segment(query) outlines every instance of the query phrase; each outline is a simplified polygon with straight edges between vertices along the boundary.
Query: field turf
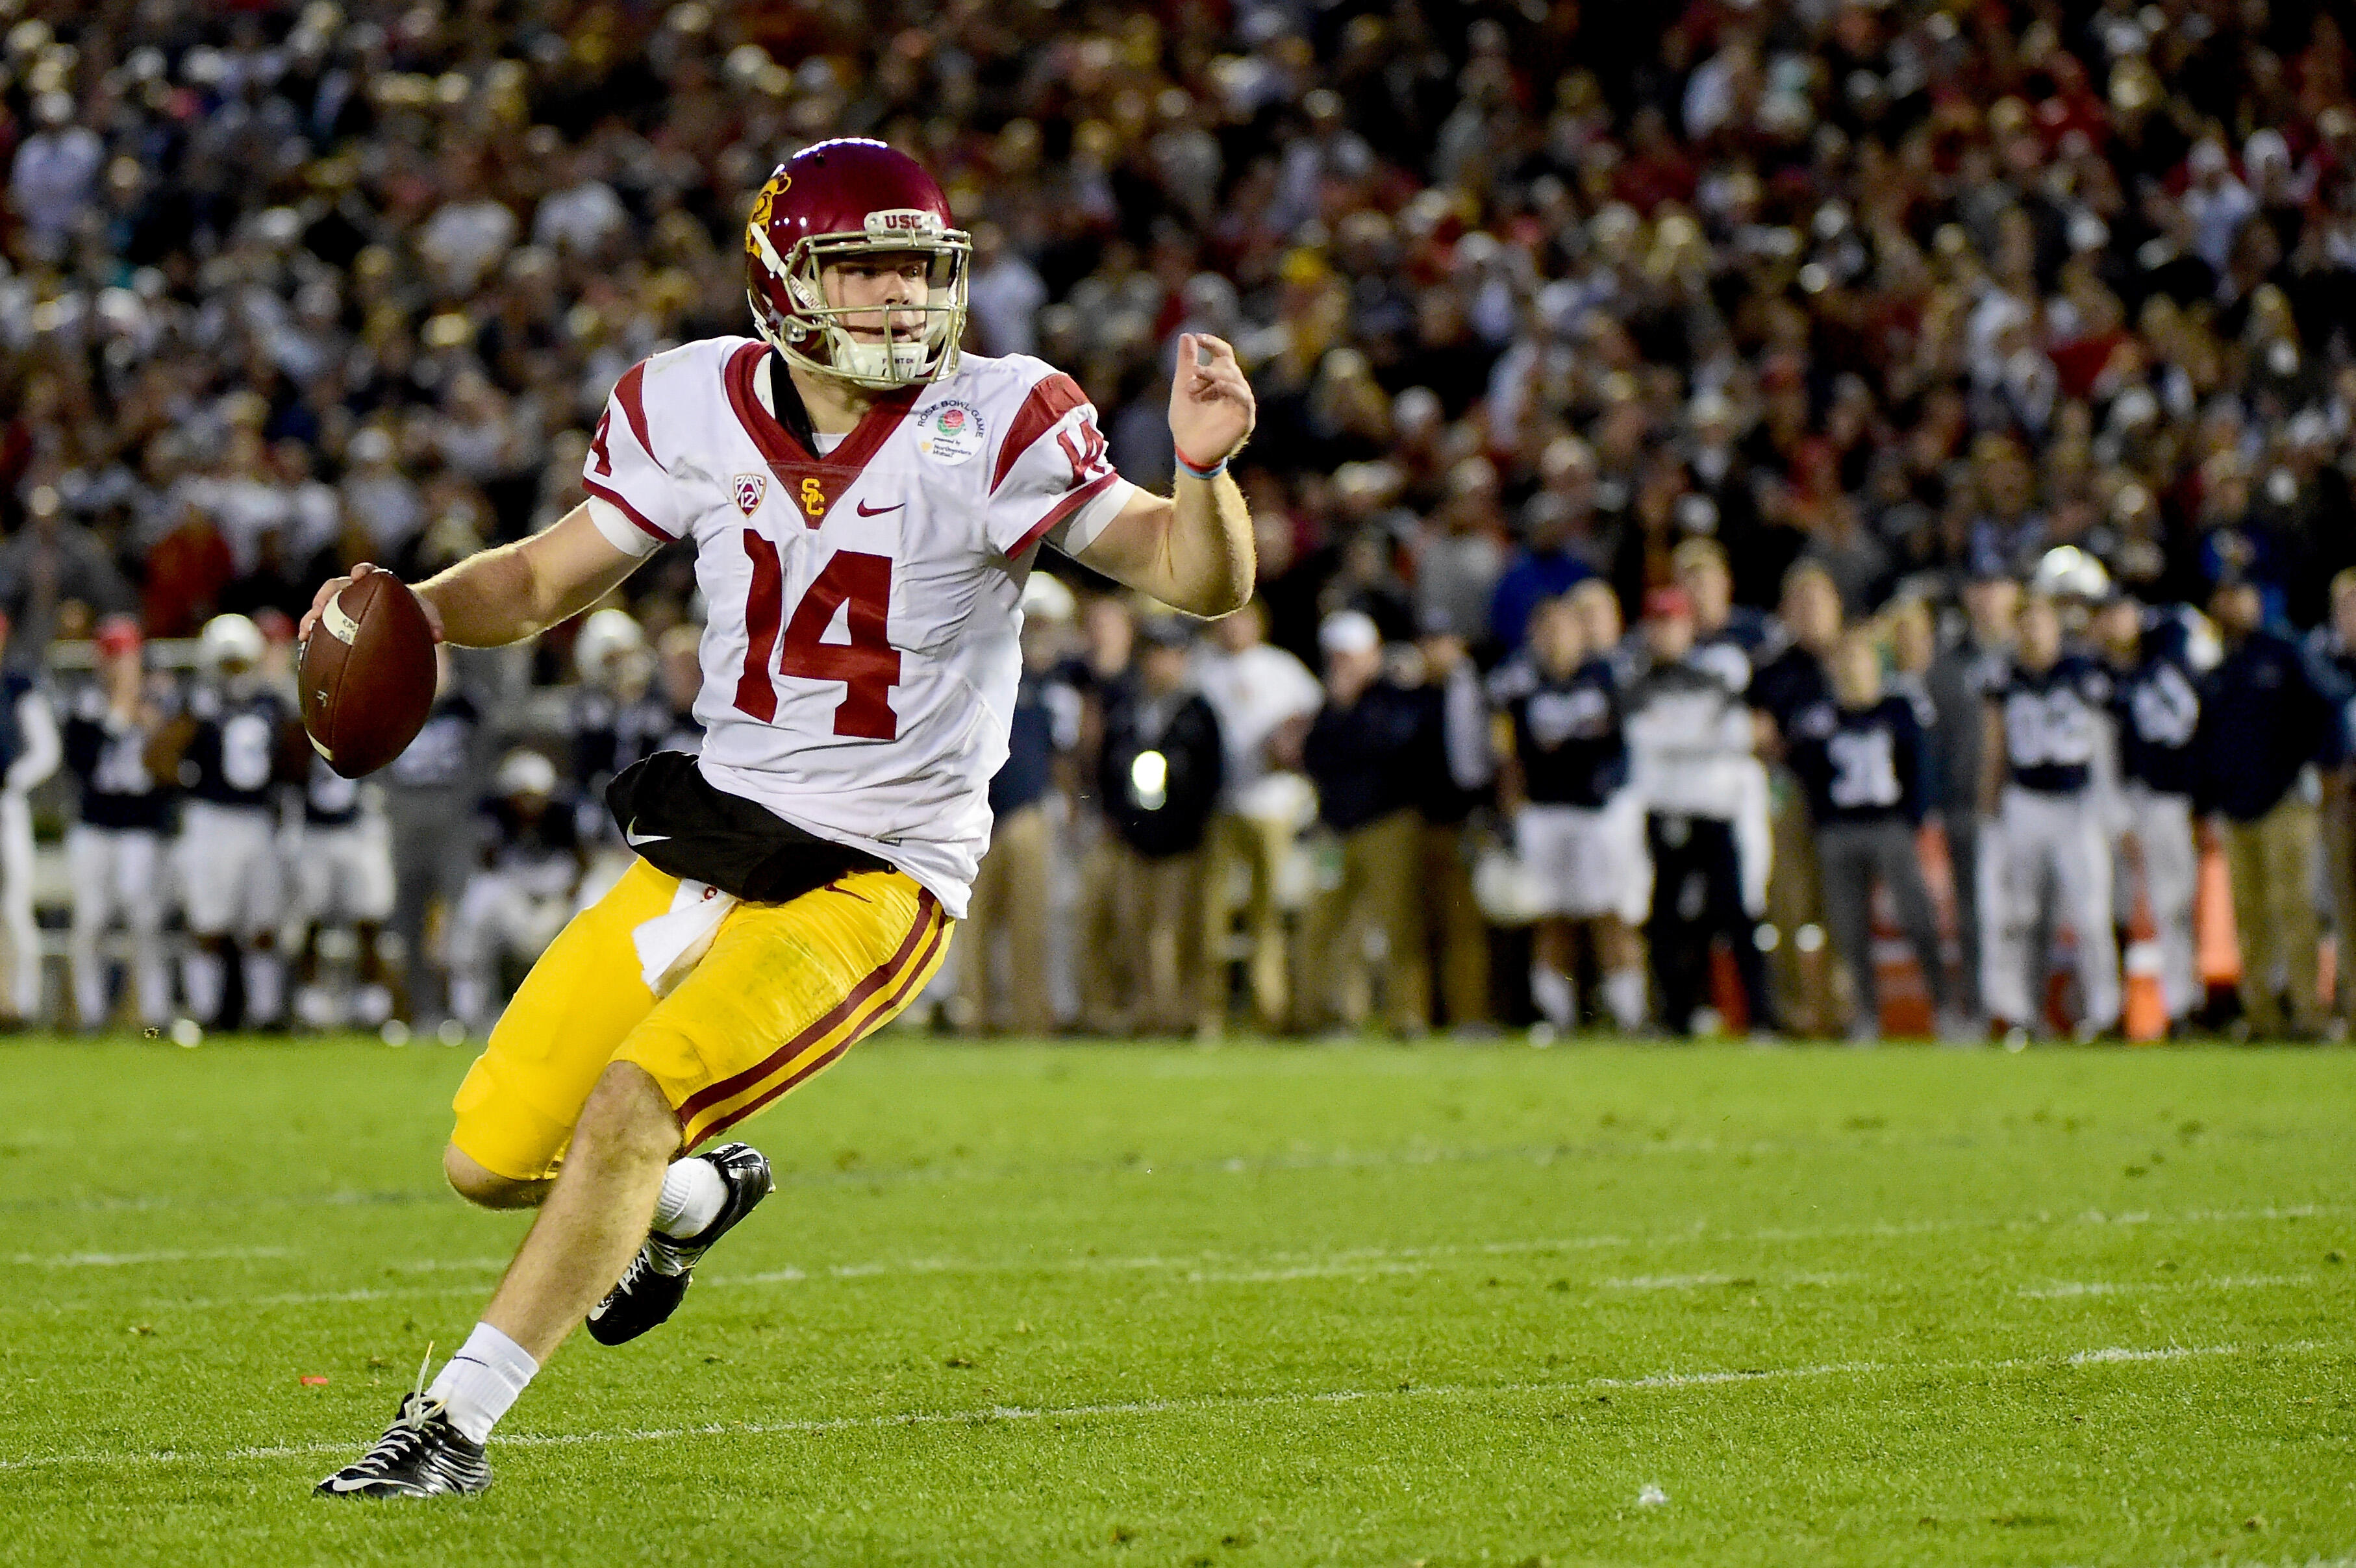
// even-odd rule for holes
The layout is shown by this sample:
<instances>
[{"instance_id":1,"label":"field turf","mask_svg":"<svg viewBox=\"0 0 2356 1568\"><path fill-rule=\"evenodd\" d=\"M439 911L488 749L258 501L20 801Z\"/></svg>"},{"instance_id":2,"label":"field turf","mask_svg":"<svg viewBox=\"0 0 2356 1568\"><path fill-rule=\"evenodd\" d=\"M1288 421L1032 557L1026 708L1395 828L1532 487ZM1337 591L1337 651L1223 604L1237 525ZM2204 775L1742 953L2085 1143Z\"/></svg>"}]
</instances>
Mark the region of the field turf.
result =
<instances>
[{"instance_id":1,"label":"field turf","mask_svg":"<svg viewBox=\"0 0 2356 1568\"><path fill-rule=\"evenodd\" d=\"M1546 1563L2307 1564L2356 1556L2356 1052L2205 1051L1991 1051L1486 1047L948 1047L903 1040L868 1044L751 1129L782 1173L778 1196L711 1257L672 1325L617 1352L575 1337L494 1438L498 1483L485 1498L423 1505L314 1500L308 1487L377 1435L432 1339L444 1354L464 1337L524 1221L468 1211L441 1188L436 1157L466 1051L333 1042L0 1046L0 1562L32 1563L1499 1564Z\"/></svg>"}]
</instances>

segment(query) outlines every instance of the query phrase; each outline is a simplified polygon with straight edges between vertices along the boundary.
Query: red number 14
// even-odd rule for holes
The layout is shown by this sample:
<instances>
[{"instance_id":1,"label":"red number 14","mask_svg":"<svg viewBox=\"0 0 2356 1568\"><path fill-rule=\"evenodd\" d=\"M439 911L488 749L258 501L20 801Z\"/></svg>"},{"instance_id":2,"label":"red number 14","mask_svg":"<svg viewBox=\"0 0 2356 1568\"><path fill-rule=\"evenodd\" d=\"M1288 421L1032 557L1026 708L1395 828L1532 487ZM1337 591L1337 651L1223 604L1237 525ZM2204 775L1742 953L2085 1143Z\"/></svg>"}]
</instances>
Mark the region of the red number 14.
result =
<instances>
[{"instance_id":1,"label":"red number 14","mask_svg":"<svg viewBox=\"0 0 2356 1568\"><path fill-rule=\"evenodd\" d=\"M845 683L845 695L834 712L834 734L888 741L896 737L896 719L888 696L901 677L901 654L889 644L886 629L892 561L887 557L849 550L837 551L827 562L783 626L783 564L779 549L758 531L745 528L742 538L754 574L746 603L747 652L735 699L738 709L765 723L775 721L777 699L770 667L786 676ZM839 608L847 605L848 644L821 642Z\"/></svg>"}]
</instances>

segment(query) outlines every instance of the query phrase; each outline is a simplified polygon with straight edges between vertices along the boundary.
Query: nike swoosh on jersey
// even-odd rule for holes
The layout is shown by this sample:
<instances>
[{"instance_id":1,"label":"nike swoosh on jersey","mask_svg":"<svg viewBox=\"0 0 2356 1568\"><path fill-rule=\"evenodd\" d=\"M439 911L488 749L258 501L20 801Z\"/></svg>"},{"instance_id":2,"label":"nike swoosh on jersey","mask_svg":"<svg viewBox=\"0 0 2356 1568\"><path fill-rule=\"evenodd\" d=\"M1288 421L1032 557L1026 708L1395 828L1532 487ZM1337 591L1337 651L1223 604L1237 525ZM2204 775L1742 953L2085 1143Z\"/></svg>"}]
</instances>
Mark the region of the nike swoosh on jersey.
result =
<instances>
[{"instance_id":1,"label":"nike swoosh on jersey","mask_svg":"<svg viewBox=\"0 0 2356 1568\"><path fill-rule=\"evenodd\" d=\"M667 841L674 836L667 835L639 835L635 831L635 818L625 829L624 837L626 844L633 848L653 843Z\"/></svg>"},{"instance_id":2,"label":"nike swoosh on jersey","mask_svg":"<svg viewBox=\"0 0 2356 1568\"><path fill-rule=\"evenodd\" d=\"M905 501L889 506L872 508L862 501L857 504L858 514L862 517L877 516L894 510L900 509L905 506Z\"/></svg>"}]
</instances>

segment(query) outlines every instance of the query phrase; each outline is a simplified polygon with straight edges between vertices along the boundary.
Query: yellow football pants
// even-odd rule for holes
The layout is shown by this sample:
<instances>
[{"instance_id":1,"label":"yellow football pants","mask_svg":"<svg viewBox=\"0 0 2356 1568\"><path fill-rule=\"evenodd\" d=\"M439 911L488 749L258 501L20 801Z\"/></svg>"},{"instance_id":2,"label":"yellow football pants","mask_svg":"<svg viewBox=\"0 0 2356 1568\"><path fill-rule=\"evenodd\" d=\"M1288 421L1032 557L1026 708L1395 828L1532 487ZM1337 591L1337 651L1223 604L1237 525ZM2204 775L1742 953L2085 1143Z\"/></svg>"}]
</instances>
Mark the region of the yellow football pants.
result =
<instances>
[{"instance_id":1,"label":"yellow football pants","mask_svg":"<svg viewBox=\"0 0 2356 1568\"><path fill-rule=\"evenodd\" d=\"M782 905L739 904L724 918L707 954L669 996L658 1000L645 984L631 933L639 923L669 911L679 880L639 860L605 897L573 919L531 969L455 1095L453 1144L484 1168L518 1181L552 1177L560 1167L583 1104L609 1063L629 1061L653 1077L680 1117L684 1147L691 1148L755 1114L817 1072L905 1008L943 961L952 923L932 893L898 870L853 873Z\"/></svg>"}]
</instances>

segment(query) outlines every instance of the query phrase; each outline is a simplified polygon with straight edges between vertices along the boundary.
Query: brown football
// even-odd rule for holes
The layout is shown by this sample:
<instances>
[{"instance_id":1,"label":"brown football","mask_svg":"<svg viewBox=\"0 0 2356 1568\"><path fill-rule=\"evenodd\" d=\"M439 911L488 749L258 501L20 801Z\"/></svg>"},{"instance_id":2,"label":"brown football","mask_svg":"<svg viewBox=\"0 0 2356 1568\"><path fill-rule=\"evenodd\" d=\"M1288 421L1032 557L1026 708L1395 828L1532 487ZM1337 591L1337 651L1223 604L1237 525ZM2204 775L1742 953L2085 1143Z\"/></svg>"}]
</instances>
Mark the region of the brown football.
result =
<instances>
[{"instance_id":1,"label":"brown football","mask_svg":"<svg viewBox=\"0 0 2356 1568\"><path fill-rule=\"evenodd\" d=\"M420 731L434 704L437 682L434 635L422 603L408 586L380 570L355 581L327 604L300 652L301 715L314 747L337 774L357 779L392 762Z\"/></svg>"}]
</instances>

